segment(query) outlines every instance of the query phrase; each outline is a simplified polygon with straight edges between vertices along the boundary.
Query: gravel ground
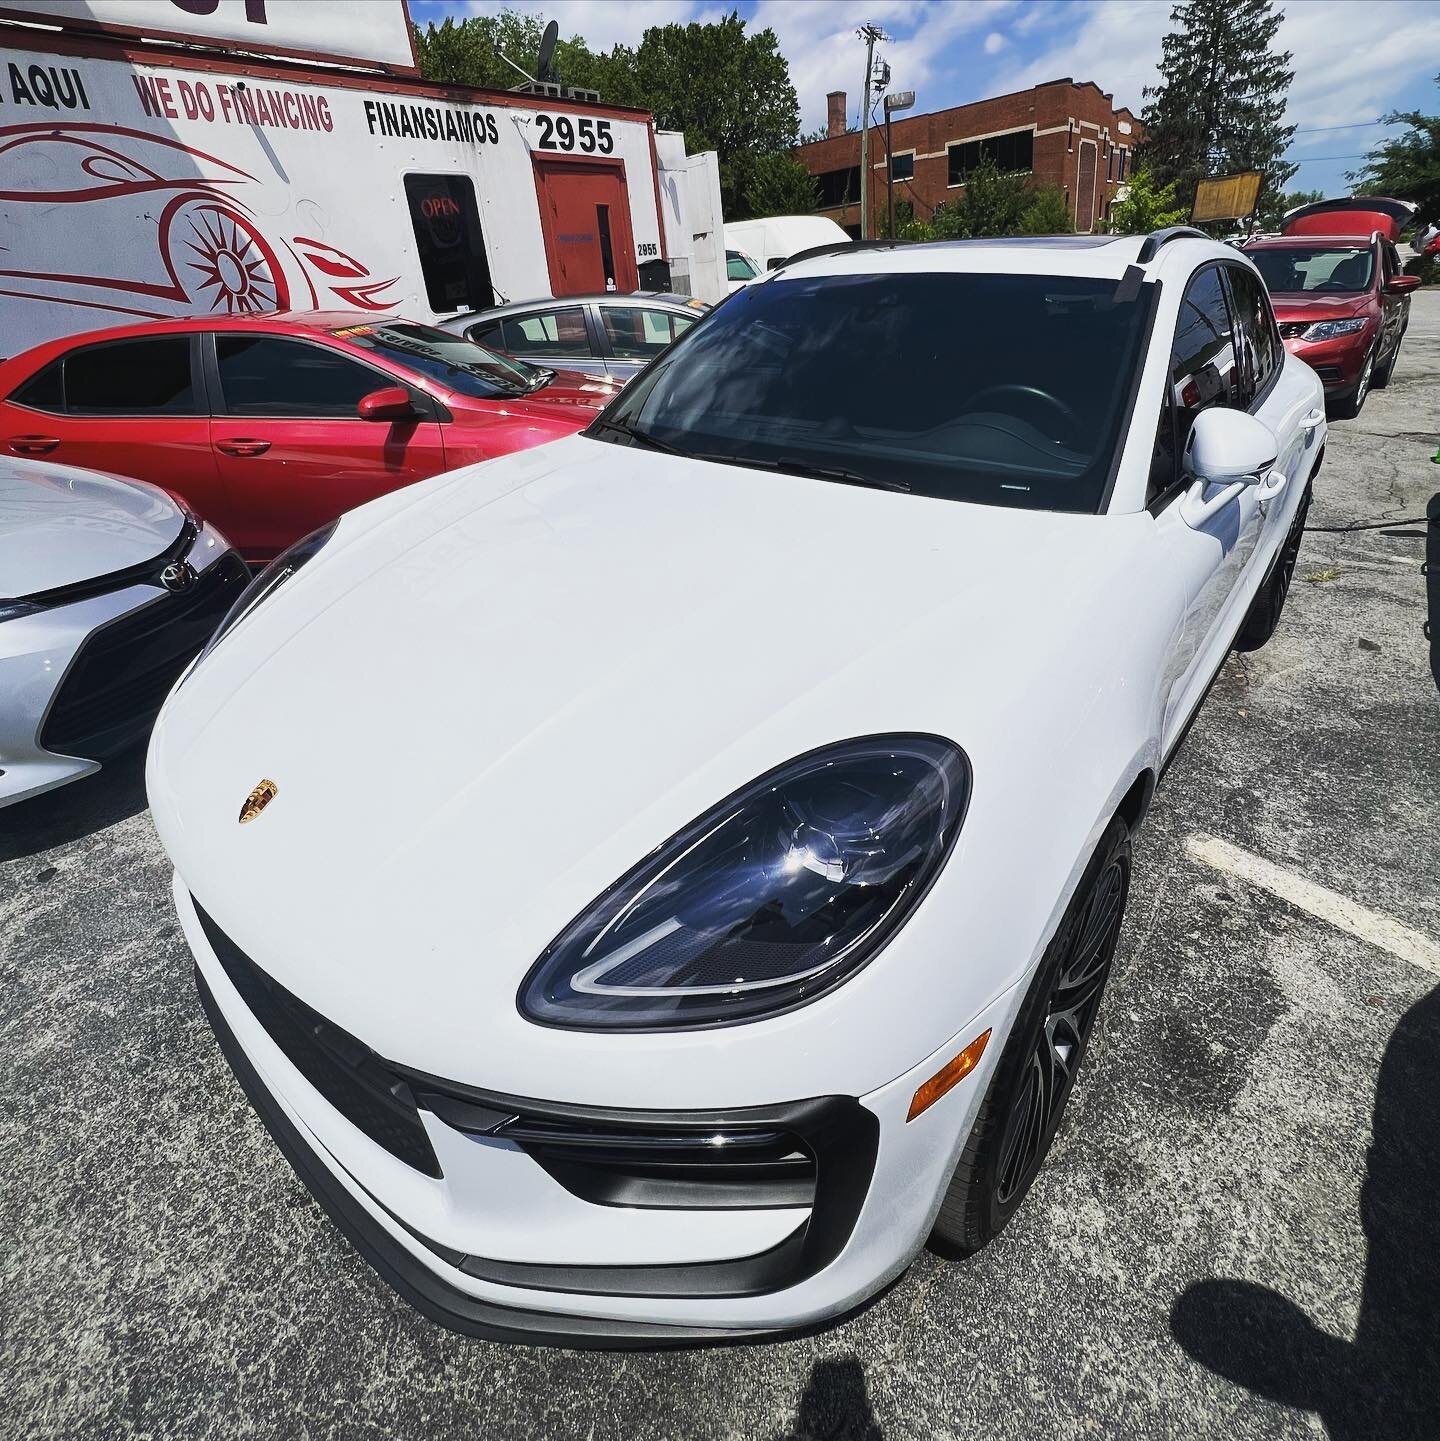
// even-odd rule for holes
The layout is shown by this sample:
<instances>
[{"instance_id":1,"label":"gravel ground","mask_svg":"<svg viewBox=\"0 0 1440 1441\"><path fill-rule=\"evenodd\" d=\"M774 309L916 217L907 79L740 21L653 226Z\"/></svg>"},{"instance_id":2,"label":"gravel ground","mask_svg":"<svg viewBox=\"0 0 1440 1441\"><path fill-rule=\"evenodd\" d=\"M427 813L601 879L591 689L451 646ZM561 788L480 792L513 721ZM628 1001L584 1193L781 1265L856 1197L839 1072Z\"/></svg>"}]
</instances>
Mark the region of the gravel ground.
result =
<instances>
[{"instance_id":1,"label":"gravel ground","mask_svg":"<svg viewBox=\"0 0 1440 1441\"><path fill-rule=\"evenodd\" d=\"M1437 975L1195 857L1196 837L1223 839L1433 939L1440 938L1440 710L1422 639L1421 527L1308 536L1281 632L1264 650L1228 663L1138 839L1135 893L1087 1075L1048 1166L1017 1221L987 1253L962 1265L924 1255L898 1284L847 1324L801 1340L650 1356L515 1349L457 1338L413 1314L358 1258L298 1183L241 1096L202 1019L168 898L166 865L149 820L137 764L0 814L0 1429L5 1437L559 1438L904 1441L924 1437L1433 1437L1440 1354L1432 1300L1440 1290L1440 1024ZM1440 402L1440 292L1419 293L1397 375L1355 421L1334 423L1310 525L1420 516L1440 474L1432 464Z\"/></svg>"}]
</instances>

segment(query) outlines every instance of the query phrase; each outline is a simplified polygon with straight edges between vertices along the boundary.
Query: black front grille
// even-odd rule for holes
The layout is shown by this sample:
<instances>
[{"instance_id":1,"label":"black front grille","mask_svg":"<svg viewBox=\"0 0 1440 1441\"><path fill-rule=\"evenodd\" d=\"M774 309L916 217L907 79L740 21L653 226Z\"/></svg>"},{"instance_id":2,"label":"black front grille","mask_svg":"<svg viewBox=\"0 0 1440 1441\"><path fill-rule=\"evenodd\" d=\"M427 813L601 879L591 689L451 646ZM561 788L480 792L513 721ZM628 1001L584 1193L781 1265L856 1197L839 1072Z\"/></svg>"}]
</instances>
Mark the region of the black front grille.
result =
<instances>
[{"instance_id":1,"label":"black front grille","mask_svg":"<svg viewBox=\"0 0 1440 1441\"><path fill-rule=\"evenodd\" d=\"M361 1042L323 1017L268 976L245 955L196 902L196 912L211 948L242 1000L286 1058L334 1108L373 1141L405 1163L437 1179L443 1174L408 1086Z\"/></svg>"},{"instance_id":2,"label":"black front grille","mask_svg":"<svg viewBox=\"0 0 1440 1441\"><path fill-rule=\"evenodd\" d=\"M94 631L79 648L51 703L39 735L39 745L50 751L104 761L144 737L175 679L200 650L250 579L240 556L231 551L207 567L187 590L175 592L158 590L156 599Z\"/></svg>"}]
</instances>

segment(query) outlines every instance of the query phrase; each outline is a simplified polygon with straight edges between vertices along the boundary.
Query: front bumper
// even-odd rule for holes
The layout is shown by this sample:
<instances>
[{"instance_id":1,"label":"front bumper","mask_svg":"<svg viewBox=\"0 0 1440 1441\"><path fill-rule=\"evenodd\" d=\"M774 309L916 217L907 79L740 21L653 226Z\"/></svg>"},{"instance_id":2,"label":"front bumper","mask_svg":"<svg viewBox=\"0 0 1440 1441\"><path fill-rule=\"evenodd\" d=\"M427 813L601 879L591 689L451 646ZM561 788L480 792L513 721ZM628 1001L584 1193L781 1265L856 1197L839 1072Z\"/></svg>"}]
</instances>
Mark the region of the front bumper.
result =
<instances>
[{"instance_id":1,"label":"front bumper","mask_svg":"<svg viewBox=\"0 0 1440 1441\"><path fill-rule=\"evenodd\" d=\"M912 1124L905 1113L915 1088L950 1058L950 1048L864 1098L826 1097L760 1108L674 1114L643 1104L627 1111L533 1101L455 1086L382 1060L266 977L194 903L177 875L176 908L195 955L199 991L219 1042L248 1097L298 1174L363 1256L412 1306L452 1329L493 1339L607 1347L651 1347L744 1339L826 1322L852 1309L901 1272L923 1243L1011 1020L1012 992L967 1026L954 1051L988 1025L997 1033L978 1072ZM680 1137L683 1144L710 1135L741 1139L763 1133L788 1135L814 1163L808 1176L753 1181L747 1168L724 1165L718 1189L706 1165L630 1166L613 1145Z\"/></svg>"},{"instance_id":2,"label":"front bumper","mask_svg":"<svg viewBox=\"0 0 1440 1441\"><path fill-rule=\"evenodd\" d=\"M215 530L188 528L173 548L149 566L156 576L170 560L186 560L197 574L189 589L173 592L160 588L154 574L72 587L77 596L0 626L0 807L85 776L145 737L168 690L214 629L249 578L238 556Z\"/></svg>"}]
</instances>

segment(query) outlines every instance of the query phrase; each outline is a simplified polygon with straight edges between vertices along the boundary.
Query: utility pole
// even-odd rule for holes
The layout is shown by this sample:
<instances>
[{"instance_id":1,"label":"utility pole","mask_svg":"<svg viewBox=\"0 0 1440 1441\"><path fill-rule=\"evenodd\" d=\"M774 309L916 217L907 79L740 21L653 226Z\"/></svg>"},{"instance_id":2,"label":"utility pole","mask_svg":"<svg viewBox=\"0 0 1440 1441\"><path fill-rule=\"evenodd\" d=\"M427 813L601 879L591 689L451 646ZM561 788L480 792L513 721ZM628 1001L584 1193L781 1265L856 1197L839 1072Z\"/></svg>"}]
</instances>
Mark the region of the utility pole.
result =
<instances>
[{"instance_id":1,"label":"utility pole","mask_svg":"<svg viewBox=\"0 0 1440 1441\"><path fill-rule=\"evenodd\" d=\"M869 206L870 181L869 162L869 123L874 49L876 42L890 39L880 27L871 23L866 23L857 30L857 36L866 41L866 59L864 83L862 88L861 147L860 173L861 239L869 239L871 228Z\"/></svg>"}]
</instances>

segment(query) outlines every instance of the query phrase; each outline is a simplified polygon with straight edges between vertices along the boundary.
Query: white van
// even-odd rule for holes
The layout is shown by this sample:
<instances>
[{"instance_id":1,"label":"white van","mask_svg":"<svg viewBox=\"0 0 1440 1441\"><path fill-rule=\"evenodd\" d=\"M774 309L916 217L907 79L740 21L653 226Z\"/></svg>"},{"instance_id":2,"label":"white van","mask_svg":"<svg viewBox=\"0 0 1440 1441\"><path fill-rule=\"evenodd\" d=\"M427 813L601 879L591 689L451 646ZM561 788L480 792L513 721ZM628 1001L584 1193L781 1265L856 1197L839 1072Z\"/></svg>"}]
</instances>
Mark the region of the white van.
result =
<instances>
[{"instance_id":1,"label":"white van","mask_svg":"<svg viewBox=\"0 0 1440 1441\"><path fill-rule=\"evenodd\" d=\"M773 269L794 254L823 245L849 242L850 238L836 222L824 216L802 215L777 217L726 223L724 230L727 251L738 251L753 259L763 272Z\"/></svg>"}]
</instances>

